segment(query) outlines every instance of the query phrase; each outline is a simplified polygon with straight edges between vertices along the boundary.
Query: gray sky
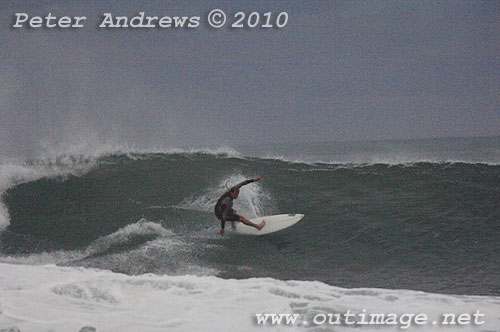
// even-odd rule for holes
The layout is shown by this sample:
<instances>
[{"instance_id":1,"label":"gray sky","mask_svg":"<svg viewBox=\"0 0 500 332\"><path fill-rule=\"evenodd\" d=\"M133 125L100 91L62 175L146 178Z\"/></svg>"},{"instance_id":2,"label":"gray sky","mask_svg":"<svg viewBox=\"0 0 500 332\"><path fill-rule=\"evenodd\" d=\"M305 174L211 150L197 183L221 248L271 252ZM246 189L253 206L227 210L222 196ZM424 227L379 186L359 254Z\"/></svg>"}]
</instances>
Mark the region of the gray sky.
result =
<instances>
[{"instance_id":1,"label":"gray sky","mask_svg":"<svg viewBox=\"0 0 500 332\"><path fill-rule=\"evenodd\" d=\"M500 1L189 1L185 0L141 1L38 1L1 1L0 9L0 153L37 149L40 145L93 141L126 143L142 146L228 145L241 143L356 140L448 136L477 136L500 134ZM213 8L220 8L230 15L238 11L288 12L288 25L282 29L211 29L206 22L206 16ZM200 28L192 29L97 29L103 13L110 12L117 16L133 16L142 11L151 16L201 16ZM45 16L49 11L57 16L87 16L84 29L12 29L16 12Z\"/></svg>"}]
</instances>

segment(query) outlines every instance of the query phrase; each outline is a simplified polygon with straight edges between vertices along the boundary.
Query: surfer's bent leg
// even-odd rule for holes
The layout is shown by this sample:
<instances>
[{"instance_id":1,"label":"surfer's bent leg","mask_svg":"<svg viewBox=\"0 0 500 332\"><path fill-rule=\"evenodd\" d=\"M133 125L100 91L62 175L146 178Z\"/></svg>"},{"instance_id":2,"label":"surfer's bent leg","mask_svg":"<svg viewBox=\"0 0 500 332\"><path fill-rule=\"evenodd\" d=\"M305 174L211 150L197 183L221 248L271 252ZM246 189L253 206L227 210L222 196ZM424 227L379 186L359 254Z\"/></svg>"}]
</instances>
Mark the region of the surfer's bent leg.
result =
<instances>
[{"instance_id":1,"label":"surfer's bent leg","mask_svg":"<svg viewBox=\"0 0 500 332\"><path fill-rule=\"evenodd\" d=\"M251 226L257 228L259 230L260 230L264 227L266 223L264 219L260 224L257 224L253 223L244 217L243 216L239 216L239 221L240 221L249 226Z\"/></svg>"},{"instance_id":2,"label":"surfer's bent leg","mask_svg":"<svg viewBox=\"0 0 500 332\"><path fill-rule=\"evenodd\" d=\"M235 221L240 221L239 215L237 215L233 213L229 213L225 216L221 215L220 218L221 224L221 228L220 233L221 237L222 237L224 233L225 223L226 221L230 221L233 229L235 228L235 224L234 226Z\"/></svg>"}]
</instances>

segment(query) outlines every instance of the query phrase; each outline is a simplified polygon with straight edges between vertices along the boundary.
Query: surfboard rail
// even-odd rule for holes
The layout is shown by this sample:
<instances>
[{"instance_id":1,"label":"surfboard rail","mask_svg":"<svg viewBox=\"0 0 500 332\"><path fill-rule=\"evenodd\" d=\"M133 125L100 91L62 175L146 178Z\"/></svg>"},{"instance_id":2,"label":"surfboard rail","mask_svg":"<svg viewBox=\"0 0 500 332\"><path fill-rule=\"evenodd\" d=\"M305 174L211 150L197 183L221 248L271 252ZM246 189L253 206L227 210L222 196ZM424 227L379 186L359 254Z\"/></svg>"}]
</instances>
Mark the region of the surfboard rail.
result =
<instances>
[{"instance_id":1,"label":"surfboard rail","mask_svg":"<svg viewBox=\"0 0 500 332\"><path fill-rule=\"evenodd\" d=\"M244 224L238 221L235 226L234 232L238 234L251 235L259 236L276 232L290 227L300 221L304 216L305 214L291 213L289 214L282 214L276 215L266 216L250 219L251 222L257 224L261 223L262 219L266 221L266 225L260 230L250 226Z\"/></svg>"}]
</instances>

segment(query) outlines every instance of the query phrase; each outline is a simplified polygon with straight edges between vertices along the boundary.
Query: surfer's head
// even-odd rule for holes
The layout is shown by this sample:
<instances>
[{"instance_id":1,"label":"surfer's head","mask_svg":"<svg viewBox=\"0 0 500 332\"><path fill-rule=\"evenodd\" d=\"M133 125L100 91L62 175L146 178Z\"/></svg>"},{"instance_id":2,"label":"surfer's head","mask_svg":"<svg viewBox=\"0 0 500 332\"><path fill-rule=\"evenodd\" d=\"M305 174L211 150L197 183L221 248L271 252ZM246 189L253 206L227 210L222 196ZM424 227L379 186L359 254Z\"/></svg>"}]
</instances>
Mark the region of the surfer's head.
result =
<instances>
[{"instance_id":1,"label":"surfer's head","mask_svg":"<svg viewBox=\"0 0 500 332\"><path fill-rule=\"evenodd\" d=\"M239 189L231 189L230 191L230 195L233 199L238 198L239 194Z\"/></svg>"}]
</instances>

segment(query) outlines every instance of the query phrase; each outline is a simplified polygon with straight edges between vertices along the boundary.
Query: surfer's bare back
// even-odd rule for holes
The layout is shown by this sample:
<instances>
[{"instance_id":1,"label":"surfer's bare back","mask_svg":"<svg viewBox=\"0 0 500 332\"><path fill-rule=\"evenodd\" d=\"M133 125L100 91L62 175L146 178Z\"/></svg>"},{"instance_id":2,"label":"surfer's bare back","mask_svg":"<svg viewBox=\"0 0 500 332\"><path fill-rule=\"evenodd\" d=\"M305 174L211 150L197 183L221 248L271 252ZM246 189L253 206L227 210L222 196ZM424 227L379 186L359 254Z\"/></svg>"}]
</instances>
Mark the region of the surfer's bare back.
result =
<instances>
[{"instance_id":1,"label":"surfer's bare back","mask_svg":"<svg viewBox=\"0 0 500 332\"><path fill-rule=\"evenodd\" d=\"M264 220L259 224L253 223L244 217L235 213L237 212L232 208L234 199L238 198L240 189L243 186L253 182L259 181L261 178L259 175L258 177L244 181L234 186L228 191L221 196L218 200L215 207L215 214L221 222L221 228L220 232L221 238L224 233L225 221L231 221L234 228L234 222L240 221L249 226L256 227L259 231L263 228L266 222Z\"/></svg>"}]
</instances>

